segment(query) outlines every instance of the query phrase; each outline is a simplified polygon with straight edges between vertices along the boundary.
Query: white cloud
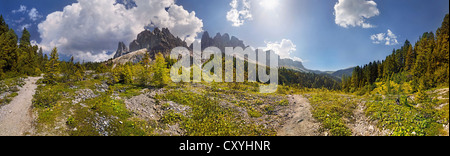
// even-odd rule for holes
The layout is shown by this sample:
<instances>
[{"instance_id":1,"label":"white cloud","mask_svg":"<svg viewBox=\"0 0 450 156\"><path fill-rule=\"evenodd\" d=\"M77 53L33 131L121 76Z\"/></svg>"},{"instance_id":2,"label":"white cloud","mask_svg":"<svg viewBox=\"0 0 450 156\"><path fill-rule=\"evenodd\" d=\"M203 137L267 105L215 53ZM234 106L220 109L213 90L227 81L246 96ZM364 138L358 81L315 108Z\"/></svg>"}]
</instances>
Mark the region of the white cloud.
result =
<instances>
[{"instance_id":1,"label":"white cloud","mask_svg":"<svg viewBox=\"0 0 450 156\"><path fill-rule=\"evenodd\" d=\"M20 33L24 28L29 29L30 28L31 24L22 24L24 25L20 25L19 27Z\"/></svg>"},{"instance_id":2,"label":"white cloud","mask_svg":"<svg viewBox=\"0 0 450 156\"><path fill-rule=\"evenodd\" d=\"M293 57L292 60L300 62L304 62L304 60L298 57Z\"/></svg>"},{"instance_id":3,"label":"white cloud","mask_svg":"<svg viewBox=\"0 0 450 156\"><path fill-rule=\"evenodd\" d=\"M32 40L31 39L30 44L34 46L34 45L38 45L37 41L36 40Z\"/></svg>"},{"instance_id":4,"label":"white cloud","mask_svg":"<svg viewBox=\"0 0 450 156\"><path fill-rule=\"evenodd\" d=\"M115 0L78 0L78 2L64 7L63 11L57 11L49 14L43 22L38 25L38 29L42 41L40 44L44 51L50 51L54 46L58 47L59 52L73 57L77 60L94 61L99 61L108 59L112 57L108 52L114 52L118 42L122 41L126 43L129 43L136 38L137 34L143 31L145 27L152 27L167 28L175 35L188 42L192 42L197 37L197 33L202 32L203 22L199 18L195 16L195 12L188 12L181 6L175 4L174 0L143 0L135 1L136 7L126 7L122 4L117 4Z\"/></svg>"},{"instance_id":5,"label":"white cloud","mask_svg":"<svg viewBox=\"0 0 450 156\"><path fill-rule=\"evenodd\" d=\"M16 13L23 13L27 11L27 7L24 5L20 5L19 9L15 10L11 10L13 11L11 12L15 14Z\"/></svg>"},{"instance_id":6,"label":"white cloud","mask_svg":"<svg viewBox=\"0 0 450 156\"><path fill-rule=\"evenodd\" d=\"M374 44L379 44L384 43L386 45L397 45L398 43L397 36L389 29L388 28L387 33L381 33L375 34L370 37Z\"/></svg>"},{"instance_id":7,"label":"white cloud","mask_svg":"<svg viewBox=\"0 0 450 156\"><path fill-rule=\"evenodd\" d=\"M12 10L13 15L14 14L19 13L28 13L29 18L33 21L35 21L43 16L41 15L40 15L36 8L33 8L29 10L26 9L28 8L24 5L20 5L19 9L16 10ZM23 21L24 20L22 17L19 23Z\"/></svg>"},{"instance_id":8,"label":"white cloud","mask_svg":"<svg viewBox=\"0 0 450 156\"><path fill-rule=\"evenodd\" d=\"M371 24L366 22L366 19L368 19L375 16L378 16L380 13L377 7L377 4L372 0L339 0L335 5L334 7L335 23L340 26L346 28L350 26L352 27L356 27L360 26L364 28L371 28L375 26Z\"/></svg>"},{"instance_id":9,"label":"white cloud","mask_svg":"<svg viewBox=\"0 0 450 156\"><path fill-rule=\"evenodd\" d=\"M227 17L226 15L227 20L233 23L232 26L237 27L241 27L239 26L243 25L246 20L253 20L253 17L250 11L251 7L250 2L249 0L233 0L230 2L231 10L227 12ZM242 6L240 8L239 2L241 2Z\"/></svg>"},{"instance_id":10,"label":"white cloud","mask_svg":"<svg viewBox=\"0 0 450 156\"><path fill-rule=\"evenodd\" d=\"M273 50L275 53L279 55L281 59L285 59L287 58L297 61L303 62L303 59L302 59L298 57L291 57L291 54L296 51L296 46L291 40L287 39L282 39L282 41L280 42L264 42L266 43L266 47L264 47L260 48L266 51L269 50Z\"/></svg>"},{"instance_id":11,"label":"white cloud","mask_svg":"<svg viewBox=\"0 0 450 156\"><path fill-rule=\"evenodd\" d=\"M37 19L42 17L42 15L40 15L36 8L32 8L29 12L28 14L30 19L34 21L38 20Z\"/></svg>"}]
</instances>

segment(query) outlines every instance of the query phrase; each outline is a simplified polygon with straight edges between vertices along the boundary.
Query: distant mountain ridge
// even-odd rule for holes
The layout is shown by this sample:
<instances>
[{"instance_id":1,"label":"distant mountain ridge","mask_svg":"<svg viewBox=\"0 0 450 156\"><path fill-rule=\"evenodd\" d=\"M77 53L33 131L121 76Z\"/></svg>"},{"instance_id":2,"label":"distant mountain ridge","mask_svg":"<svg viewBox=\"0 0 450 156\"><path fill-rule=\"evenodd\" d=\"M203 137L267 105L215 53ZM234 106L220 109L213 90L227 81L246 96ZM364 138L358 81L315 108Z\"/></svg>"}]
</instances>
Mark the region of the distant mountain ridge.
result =
<instances>
[{"instance_id":1,"label":"distant mountain ridge","mask_svg":"<svg viewBox=\"0 0 450 156\"><path fill-rule=\"evenodd\" d=\"M137 35L137 38L130 43L128 48L125 43L121 42L118 43L118 47L115 54L113 59L117 62L123 63L127 61L132 61L134 63L138 62L142 59L144 54L143 50L146 49L149 53L151 58L155 58L154 57L156 53L161 52L165 57L169 56L171 50L176 47L186 47L191 52L193 48L193 43L188 47L186 42L181 40L179 37L175 37L167 28L160 29L156 27L153 31L145 30ZM206 30L201 37L201 43L202 51L208 47L212 47L211 46L219 48L224 54L225 50L225 47L240 47L245 49L250 46L245 45L243 41L234 36L229 37L231 36L225 32L222 36L219 32L212 38ZM312 70L305 68L301 61L295 61L291 59L278 59L279 67L283 67L297 71L302 72L308 73L323 74L328 74L340 78L345 74L351 76L352 68L345 69L334 72L325 72L316 70ZM133 56L127 57L121 57L126 55L129 54Z\"/></svg>"}]
</instances>

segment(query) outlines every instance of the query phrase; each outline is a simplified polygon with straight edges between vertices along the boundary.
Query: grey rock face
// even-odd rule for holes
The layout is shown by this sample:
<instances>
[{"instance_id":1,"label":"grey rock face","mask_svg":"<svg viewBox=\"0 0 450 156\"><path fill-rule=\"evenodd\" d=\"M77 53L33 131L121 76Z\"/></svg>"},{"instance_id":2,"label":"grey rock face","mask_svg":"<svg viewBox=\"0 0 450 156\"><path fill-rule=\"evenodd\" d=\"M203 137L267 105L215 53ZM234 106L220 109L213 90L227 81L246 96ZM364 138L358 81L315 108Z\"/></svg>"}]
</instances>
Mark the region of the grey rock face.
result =
<instances>
[{"instance_id":1,"label":"grey rock face","mask_svg":"<svg viewBox=\"0 0 450 156\"><path fill-rule=\"evenodd\" d=\"M159 28L155 28L153 31L145 30L143 32L139 33L136 39L129 44L129 51L124 44L119 43L119 46L117 51L114 57L115 58L122 56L128 53L143 49L147 49L149 52L151 57L154 58L155 54L159 52L161 52L164 56L168 56L171 50L176 47L187 47L187 44L179 38L170 33L169 29L165 28L164 27L161 31ZM126 52L123 51L126 50Z\"/></svg>"},{"instance_id":2,"label":"grey rock face","mask_svg":"<svg viewBox=\"0 0 450 156\"><path fill-rule=\"evenodd\" d=\"M245 46L242 40L240 40L234 36L231 37L231 39L230 39L230 35L226 33L222 35L219 33L218 33L212 38L210 37L208 32L206 31L205 31L202 36L201 41L202 50L212 46L217 47L224 53L225 51L225 47L233 47L233 48L237 47L241 47L245 49L248 46Z\"/></svg>"},{"instance_id":3,"label":"grey rock face","mask_svg":"<svg viewBox=\"0 0 450 156\"><path fill-rule=\"evenodd\" d=\"M114 54L114 58L120 57L121 56L125 54L129 51L125 44L123 42L119 42L118 47L118 48L115 55Z\"/></svg>"}]
</instances>

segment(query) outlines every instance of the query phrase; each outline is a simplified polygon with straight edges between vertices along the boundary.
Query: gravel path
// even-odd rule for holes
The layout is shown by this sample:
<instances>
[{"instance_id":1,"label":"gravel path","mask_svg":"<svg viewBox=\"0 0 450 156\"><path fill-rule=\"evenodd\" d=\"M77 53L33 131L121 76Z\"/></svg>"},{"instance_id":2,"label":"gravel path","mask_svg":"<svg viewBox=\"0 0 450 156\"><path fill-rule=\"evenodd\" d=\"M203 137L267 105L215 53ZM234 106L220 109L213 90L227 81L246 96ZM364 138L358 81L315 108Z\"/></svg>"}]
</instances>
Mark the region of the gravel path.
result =
<instances>
[{"instance_id":1,"label":"gravel path","mask_svg":"<svg viewBox=\"0 0 450 156\"><path fill-rule=\"evenodd\" d=\"M8 104L0 108L0 136L16 136L25 135L29 133L32 128L33 117L32 116L31 109L33 96L37 87L36 81L42 77L30 77L25 80L25 85L21 88L16 97Z\"/></svg>"},{"instance_id":2,"label":"gravel path","mask_svg":"<svg viewBox=\"0 0 450 156\"><path fill-rule=\"evenodd\" d=\"M317 131L320 127L320 123L316 121L315 120L312 116L311 111L310 113L311 107L309 103L308 99L307 99L300 95L291 95L288 97L290 105L290 109L294 112L289 115L289 119L286 122L278 132L277 134L280 136L317 136L321 134Z\"/></svg>"}]
</instances>

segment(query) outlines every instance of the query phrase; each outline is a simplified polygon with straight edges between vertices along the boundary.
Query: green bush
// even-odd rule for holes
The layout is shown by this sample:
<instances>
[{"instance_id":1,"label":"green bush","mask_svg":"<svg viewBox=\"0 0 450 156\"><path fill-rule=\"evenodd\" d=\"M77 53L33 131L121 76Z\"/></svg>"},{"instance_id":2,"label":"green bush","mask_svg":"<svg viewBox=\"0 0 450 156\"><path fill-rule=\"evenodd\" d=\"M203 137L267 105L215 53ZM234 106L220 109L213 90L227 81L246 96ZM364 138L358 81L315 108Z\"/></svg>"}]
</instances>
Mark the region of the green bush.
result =
<instances>
[{"instance_id":1,"label":"green bush","mask_svg":"<svg viewBox=\"0 0 450 156\"><path fill-rule=\"evenodd\" d=\"M262 115L259 111L251 107L252 108L247 109L247 112L250 117L257 118L261 117Z\"/></svg>"},{"instance_id":2,"label":"green bush","mask_svg":"<svg viewBox=\"0 0 450 156\"><path fill-rule=\"evenodd\" d=\"M57 101L60 99L59 90L57 87L53 87L53 85L48 85L46 86L39 86L34 96L33 97L33 103L34 107L46 108L50 108L56 105Z\"/></svg>"},{"instance_id":3,"label":"green bush","mask_svg":"<svg viewBox=\"0 0 450 156\"><path fill-rule=\"evenodd\" d=\"M160 118L162 119L160 119L162 123L169 124L174 124L182 120L183 119L183 115L179 114L181 113L176 113L172 110L168 110L168 111L164 113L164 115Z\"/></svg>"},{"instance_id":4,"label":"green bush","mask_svg":"<svg viewBox=\"0 0 450 156\"><path fill-rule=\"evenodd\" d=\"M288 106L289 105L289 101L287 99L283 99L283 100L277 102L278 105L283 106Z\"/></svg>"}]
</instances>

